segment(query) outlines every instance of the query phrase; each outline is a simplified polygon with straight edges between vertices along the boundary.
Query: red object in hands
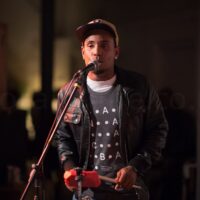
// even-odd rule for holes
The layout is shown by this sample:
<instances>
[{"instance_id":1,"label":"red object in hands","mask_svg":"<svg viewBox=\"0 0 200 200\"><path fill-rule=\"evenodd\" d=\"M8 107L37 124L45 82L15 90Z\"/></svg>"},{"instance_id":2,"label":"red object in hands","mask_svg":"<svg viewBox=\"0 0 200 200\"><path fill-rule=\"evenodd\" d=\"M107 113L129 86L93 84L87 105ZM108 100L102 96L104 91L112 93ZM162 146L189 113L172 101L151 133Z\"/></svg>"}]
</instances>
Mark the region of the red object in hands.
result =
<instances>
[{"instance_id":1,"label":"red object in hands","mask_svg":"<svg viewBox=\"0 0 200 200\"><path fill-rule=\"evenodd\" d=\"M100 181L98 173L95 171L82 171L82 187L98 187L100 185L101 181ZM66 185L66 186L71 187L77 188L78 186L77 181L75 179L77 175L77 173L75 169L73 169L66 171L64 174L64 181Z\"/></svg>"}]
</instances>

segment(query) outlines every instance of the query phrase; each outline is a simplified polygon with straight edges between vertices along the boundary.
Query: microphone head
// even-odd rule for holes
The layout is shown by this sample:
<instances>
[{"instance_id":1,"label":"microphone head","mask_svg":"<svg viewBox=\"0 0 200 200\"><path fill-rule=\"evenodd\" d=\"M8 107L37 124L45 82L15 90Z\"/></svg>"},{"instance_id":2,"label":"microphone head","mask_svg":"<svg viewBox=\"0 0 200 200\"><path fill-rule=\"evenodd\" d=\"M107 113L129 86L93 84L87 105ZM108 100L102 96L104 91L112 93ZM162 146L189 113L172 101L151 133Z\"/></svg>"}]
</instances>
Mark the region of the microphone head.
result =
<instances>
[{"instance_id":1,"label":"microphone head","mask_svg":"<svg viewBox=\"0 0 200 200\"><path fill-rule=\"evenodd\" d=\"M81 69L74 75L75 77L78 76L86 76L90 71L94 71L94 73L98 73L99 69L99 68L101 64L99 61L95 60L93 61L91 61L88 65Z\"/></svg>"},{"instance_id":2,"label":"microphone head","mask_svg":"<svg viewBox=\"0 0 200 200\"><path fill-rule=\"evenodd\" d=\"M97 60L92 61L90 64L93 64L94 66L93 72L94 71L96 73L99 71L100 65L99 61Z\"/></svg>"}]
</instances>

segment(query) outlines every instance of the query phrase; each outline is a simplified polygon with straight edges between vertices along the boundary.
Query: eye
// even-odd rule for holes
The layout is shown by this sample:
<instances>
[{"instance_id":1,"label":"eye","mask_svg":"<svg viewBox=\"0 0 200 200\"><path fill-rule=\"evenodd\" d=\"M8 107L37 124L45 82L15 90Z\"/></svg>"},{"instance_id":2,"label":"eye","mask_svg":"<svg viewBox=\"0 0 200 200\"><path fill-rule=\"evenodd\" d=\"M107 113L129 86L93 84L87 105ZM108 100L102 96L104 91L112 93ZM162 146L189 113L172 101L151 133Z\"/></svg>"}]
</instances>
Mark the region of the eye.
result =
<instances>
[{"instance_id":1,"label":"eye","mask_svg":"<svg viewBox=\"0 0 200 200\"><path fill-rule=\"evenodd\" d=\"M90 48L93 48L95 46L91 44L87 46Z\"/></svg>"},{"instance_id":2,"label":"eye","mask_svg":"<svg viewBox=\"0 0 200 200\"><path fill-rule=\"evenodd\" d=\"M87 46L89 48L93 48L94 46L94 44L92 43L88 43Z\"/></svg>"},{"instance_id":3,"label":"eye","mask_svg":"<svg viewBox=\"0 0 200 200\"><path fill-rule=\"evenodd\" d=\"M102 44L101 47L103 48L105 48L109 45L105 44Z\"/></svg>"},{"instance_id":4,"label":"eye","mask_svg":"<svg viewBox=\"0 0 200 200\"><path fill-rule=\"evenodd\" d=\"M107 42L103 42L101 45L101 48L105 49L109 47L109 44Z\"/></svg>"}]
</instances>

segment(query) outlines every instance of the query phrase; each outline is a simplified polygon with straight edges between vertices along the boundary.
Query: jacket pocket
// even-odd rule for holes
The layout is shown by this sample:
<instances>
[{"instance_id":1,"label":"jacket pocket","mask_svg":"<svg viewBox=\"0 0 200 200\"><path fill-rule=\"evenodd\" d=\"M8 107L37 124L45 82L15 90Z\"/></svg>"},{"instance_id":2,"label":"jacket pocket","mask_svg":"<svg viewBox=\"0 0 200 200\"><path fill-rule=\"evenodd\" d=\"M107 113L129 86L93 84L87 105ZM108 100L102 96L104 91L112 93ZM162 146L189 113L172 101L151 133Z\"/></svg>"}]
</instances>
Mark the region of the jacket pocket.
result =
<instances>
[{"instance_id":1,"label":"jacket pocket","mask_svg":"<svg viewBox=\"0 0 200 200\"><path fill-rule=\"evenodd\" d=\"M80 106L80 100L79 98L75 98L70 105L66 112L64 116L64 121L68 123L79 124L81 120L82 112Z\"/></svg>"},{"instance_id":2,"label":"jacket pocket","mask_svg":"<svg viewBox=\"0 0 200 200\"><path fill-rule=\"evenodd\" d=\"M79 124L81 120L81 114L82 116L81 111L79 112L75 111L77 112L71 112L67 111L64 116L64 121L68 123ZM73 108L76 110L77 110L77 108Z\"/></svg>"}]
</instances>

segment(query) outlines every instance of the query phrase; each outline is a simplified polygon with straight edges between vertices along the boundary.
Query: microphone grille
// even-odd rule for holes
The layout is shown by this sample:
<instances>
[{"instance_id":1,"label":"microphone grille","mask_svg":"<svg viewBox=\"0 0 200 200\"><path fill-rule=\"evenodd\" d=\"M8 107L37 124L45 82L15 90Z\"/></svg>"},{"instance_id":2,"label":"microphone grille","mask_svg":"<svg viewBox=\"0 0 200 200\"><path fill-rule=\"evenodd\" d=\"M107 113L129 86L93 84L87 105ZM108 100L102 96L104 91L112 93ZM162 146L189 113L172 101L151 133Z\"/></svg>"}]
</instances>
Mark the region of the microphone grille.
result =
<instances>
[{"instance_id":1,"label":"microphone grille","mask_svg":"<svg viewBox=\"0 0 200 200\"><path fill-rule=\"evenodd\" d=\"M99 61L95 60L92 62L94 65L94 70L95 72L99 71L100 64Z\"/></svg>"}]
</instances>

